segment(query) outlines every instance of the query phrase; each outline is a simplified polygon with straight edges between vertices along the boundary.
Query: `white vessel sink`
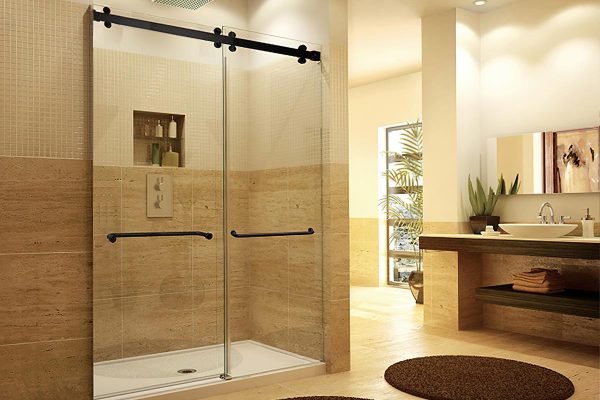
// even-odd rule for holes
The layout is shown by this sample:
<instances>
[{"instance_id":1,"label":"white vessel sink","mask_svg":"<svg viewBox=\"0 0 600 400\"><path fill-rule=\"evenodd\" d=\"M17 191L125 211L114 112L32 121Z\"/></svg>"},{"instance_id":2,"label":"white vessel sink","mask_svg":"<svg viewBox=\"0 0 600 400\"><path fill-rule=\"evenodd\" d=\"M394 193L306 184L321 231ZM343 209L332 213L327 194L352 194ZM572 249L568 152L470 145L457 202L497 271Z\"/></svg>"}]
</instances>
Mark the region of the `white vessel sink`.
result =
<instances>
[{"instance_id":1,"label":"white vessel sink","mask_svg":"<svg viewBox=\"0 0 600 400\"><path fill-rule=\"evenodd\" d=\"M555 238L564 236L573 231L578 226L574 224L499 224L500 228L501 228L508 233L516 237L533 238Z\"/></svg>"}]
</instances>

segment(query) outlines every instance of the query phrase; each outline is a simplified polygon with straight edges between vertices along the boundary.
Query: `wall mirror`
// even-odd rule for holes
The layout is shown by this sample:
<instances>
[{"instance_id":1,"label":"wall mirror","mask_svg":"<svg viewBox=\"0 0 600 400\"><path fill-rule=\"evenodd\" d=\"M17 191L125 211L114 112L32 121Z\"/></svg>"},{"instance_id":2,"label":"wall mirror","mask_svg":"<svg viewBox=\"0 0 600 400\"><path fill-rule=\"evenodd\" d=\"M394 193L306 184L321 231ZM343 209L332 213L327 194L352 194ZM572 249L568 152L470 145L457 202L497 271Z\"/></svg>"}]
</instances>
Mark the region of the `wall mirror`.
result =
<instances>
[{"instance_id":1,"label":"wall mirror","mask_svg":"<svg viewBox=\"0 0 600 400\"><path fill-rule=\"evenodd\" d=\"M509 136L503 136L489 139L487 143L487 172L488 182L495 182L502 174L507 181L512 179L518 174L522 183L519 194L570 193L587 193L600 192L600 163L599 159L600 141L600 127L594 127L560 131L535 132Z\"/></svg>"}]
</instances>

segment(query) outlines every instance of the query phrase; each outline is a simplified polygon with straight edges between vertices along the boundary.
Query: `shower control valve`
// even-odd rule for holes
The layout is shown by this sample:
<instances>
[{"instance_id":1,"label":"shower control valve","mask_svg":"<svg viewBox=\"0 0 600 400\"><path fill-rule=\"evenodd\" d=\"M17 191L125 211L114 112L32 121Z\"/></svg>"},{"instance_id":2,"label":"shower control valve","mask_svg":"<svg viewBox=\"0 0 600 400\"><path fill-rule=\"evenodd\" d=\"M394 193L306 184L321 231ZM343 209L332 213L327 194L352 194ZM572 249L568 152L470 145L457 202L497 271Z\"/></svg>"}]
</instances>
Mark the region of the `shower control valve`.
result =
<instances>
[{"instance_id":1,"label":"shower control valve","mask_svg":"<svg viewBox=\"0 0 600 400\"><path fill-rule=\"evenodd\" d=\"M160 209L161 207L162 209L161 204L164 200L164 196L162 194L158 194L155 203L155 207Z\"/></svg>"},{"instance_id":2,"label":"shower control valve","mask_svg":"<svg viewBox=\"0 0 600 400\"><path fill-rule=\"evenodd\" d=\"M164 181L164 177L158 177L154 188L158 191L162 191L163 189Z\"/></svg>"}]
</instances>

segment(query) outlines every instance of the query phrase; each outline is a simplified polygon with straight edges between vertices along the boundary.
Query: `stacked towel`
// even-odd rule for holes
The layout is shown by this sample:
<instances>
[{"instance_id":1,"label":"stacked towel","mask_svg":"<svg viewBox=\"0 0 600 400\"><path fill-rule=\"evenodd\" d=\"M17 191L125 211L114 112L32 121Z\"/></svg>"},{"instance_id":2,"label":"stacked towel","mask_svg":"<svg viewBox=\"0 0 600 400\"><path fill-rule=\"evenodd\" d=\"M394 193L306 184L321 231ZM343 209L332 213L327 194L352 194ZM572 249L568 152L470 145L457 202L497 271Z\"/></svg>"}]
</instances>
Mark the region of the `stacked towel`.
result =
<instances>
[{"instance_id":1,"label":"stacked towel","mask_svg":"<svg viewBox=\"0 0 600 400\"><path fill-rule=\"evenodd\" d=\"M565 289L565 284L563 276L556 270L540 268L534 268L530 270L532 271L513 274L513 290L536 293L549 294L563 292Z\"/></svg>"}]
</instances>

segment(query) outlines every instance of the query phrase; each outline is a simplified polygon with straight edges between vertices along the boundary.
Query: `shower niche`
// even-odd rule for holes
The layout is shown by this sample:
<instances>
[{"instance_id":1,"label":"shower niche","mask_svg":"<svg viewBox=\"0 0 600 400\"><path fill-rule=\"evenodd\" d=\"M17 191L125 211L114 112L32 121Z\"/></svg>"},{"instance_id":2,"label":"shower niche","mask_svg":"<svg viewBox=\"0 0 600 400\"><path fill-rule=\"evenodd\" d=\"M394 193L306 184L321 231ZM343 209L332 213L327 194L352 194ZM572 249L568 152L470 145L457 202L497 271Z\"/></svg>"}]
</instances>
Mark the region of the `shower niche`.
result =
<instances>
[{"instance_id":1,"label":"shower niche","mask_svg":"<svg viewBox=\"0 0 600 400\"><path fill-rule=\"evenodd\" d=\"M179 160L177 167L184 167L184 143L185 115L168 113L134 110L133 113L133 157L134 165L141 166L149 166L153 165L153 159L152 148L153 144L158 144L160 157L166 152L170 150L178 154ZM172 121L176 123L175 134L174 136L170 129L170 125Z\"/></svg>"}]
</instances>

